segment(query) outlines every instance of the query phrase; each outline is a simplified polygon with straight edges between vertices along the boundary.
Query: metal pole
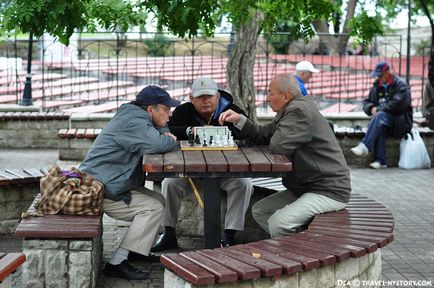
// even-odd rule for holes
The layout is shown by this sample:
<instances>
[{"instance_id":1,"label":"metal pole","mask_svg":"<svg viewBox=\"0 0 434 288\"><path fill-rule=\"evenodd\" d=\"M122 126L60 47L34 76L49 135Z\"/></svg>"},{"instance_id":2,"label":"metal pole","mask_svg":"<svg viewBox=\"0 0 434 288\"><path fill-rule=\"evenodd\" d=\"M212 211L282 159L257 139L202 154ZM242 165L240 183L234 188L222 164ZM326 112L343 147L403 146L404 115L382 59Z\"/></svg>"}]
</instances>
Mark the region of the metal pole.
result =
<instances>
[{"instance_id":1,"label":"metal pole","mask_svg":"<svg viewBox=\"0 0 434 288\"><path fill-rule=\"evenodd\" d=\"M407 41L407 51L406 70L406 81L409 86L410 83L410 53L411 35L410 31L411 27L411 0L408 0L408 22Z\"/></svg>"},{"instance_id":2,"label":"metal pole","mask_svg":"<svg viewBox=\"0 0 434 288\"><path fill-rule=\"evenodd\" d=\"M29 106L33 105L32 96L31 80L32 76L31 74L32 56L33 36L32 30L31 32L30 30L28 48L27 69L26 80L23 95L23 97L20 103L20 105L25 106Z\"/></svg>"}]
</instances>

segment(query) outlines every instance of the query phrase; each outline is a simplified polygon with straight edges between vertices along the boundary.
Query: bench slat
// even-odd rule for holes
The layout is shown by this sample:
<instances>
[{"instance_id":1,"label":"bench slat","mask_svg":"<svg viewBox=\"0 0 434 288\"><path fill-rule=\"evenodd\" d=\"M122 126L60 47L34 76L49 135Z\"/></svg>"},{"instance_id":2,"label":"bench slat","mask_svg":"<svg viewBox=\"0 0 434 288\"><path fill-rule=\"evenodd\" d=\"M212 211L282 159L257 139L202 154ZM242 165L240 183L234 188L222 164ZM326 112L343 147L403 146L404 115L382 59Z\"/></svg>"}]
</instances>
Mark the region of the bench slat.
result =
<instances>
[{"instance_id":1,"label":"bench slat","mask_svg":"<svg viewBox=\"0 0 434 288\"><path fill-rule=\"evenodd\" d=\"M375 232L375 233L367 231L358 230L350 229L346 229L330 227L323 227L319 226L317 227L309 227L309 231L319 231L323 232L324 231L332 233L343 233L348 235L348 237L355 239L365 239L363 240L371 239L376 242L380 249L384 246L393 241L394 237L392 233L385 233Z\"/></svg>"},{"instance_id":2,"label":"bench slat","mask_svg":"<svg viewBox=\"0 0 434 288\"><path fill-rule=\"evenodd\" d=\"M34 168L26 168L28 169L24 169L24 173L25 172L33 176L34 177L39 179L41 177L45 175L39 170Z\"/></svg>"},{"instance_id":3,"label":"bench slat","mask_svg":"<svg viewBox=\"0 0 434 288\"><path fill-rule=\"evenodd\" d=\"M0 281L2 281L17 269L21 264L25 262L26 258L24 254L22 253L9 253L5 254L3 252L0 261Z\"/></svg>"},{"instance_id":4,"label":"bench slat","mask_svg":"<svg viewBox=\"0 0 434 288\"><path fill-rule=\"evenodd\" d=\"M270 239L271 241L266 242L280 248L285 251L297 254L301 254L305 256L310 257L314 259L318 259L320 266L323 266L333 264L337 262L336 256L331 253L316 250L311 248L307 246L302 246L297 243L286 241L281 241L274 239Z\"/></svg>"},{"instance_id":5,"label":"bench slat","mask_svg":"<svg viewBox=\"0 0 434 288\"><path fill-rule=\"evenodd\" d=\"M164 154L164 171L167 172L184 172L184 164L182 151L178 150L175 150Z\"/></svg>"},{"instance_id":6,"label":"bench slat","mask_svg":"<svg viewBox=\"0 0 434 288\"><path fill-rule=\"evenodd\" d=\"M313 222L308 226L311 227L316 227L320 226L321 227L326 227L341 228L359 230L375 232L390 233L394 230L393 229L389 227L381 227L362 225L341 224L335 223L326 223L328 222L321 223Z\"/></svg>"},{"instance_id":7,"label":"bench slat","mask_svg":"<svg viewBox=\"0 0 434 288\"><path fill-rule=\"evenodd\" d=\"M246 245L238 245L233 247L237 249L237 250L242 251L247 254L250 255L258 255L260 259L263 259L267 261L278 265L282 267L283 271L283 273L288 274L292 274L303 270L302 265L301 263L285 258L278 256L274 254L270 253L254 248L250 247Z\"/></svg>"},{"instance_id":8,"label":"bench slat","mask_svg":"<svg viewBox=\"0 0 434 288\"><path fill-rule=\"evenodd\" d=\"M262 259L257 258L251 255L246 254L240 251L236 251L236 246L230 249L220 248L214 250L218 252L240 261L254 267L258 268L261 272L261 276L277 276L281 275L282 271L282 267L280 266Z\"/></svg>"},{"instance_id":9,"label":"bench slat","mask_svg":"<svg viewBox=\"0 0 434 288\"><path fill-rule=\"evenodd\" d=\"M328 242L313 236L306 233L302 234L301 233L297 233L288 238L288 241L294 241L294 238L295 239L304 243L309 243L315 246L321 245L323 247L328 247L329 250L331 246L334 250L334 248L339 248L343 249L351 251L350 252L352 257L360 257L364 255L367 253L364 247L361 247L353 245L339 241L333 242Z\"/></svg>"},{"instance_id":10,"label":"bench slat","mask_svg":"<svg viewBox=\"0 0 434 288\"><path fill-rule=\"evenodd\" d=\"M151 154L147 155L144 155L143 158L144 158L143 163L144 163L143 166L144 170L150 172L163 172L163 156L160 154Z\"/></svg>"},{"instance_id":11,"label":"bench slat","mask_svg":"<svg viewBox=\"0 0 434 288\"><path fill-rule=\"evenodd\" d=\"M260 278L261 274L260 270L230 257L213 250L206 249L204 250L196 251L200 254L230 269L231 269L237 273L239 279L245 280L250 279L255 279Z\"/></svg>"},{"instance_id":12,"label":"bench slat","mask_svg":"<svg viewBox=\"0 0 434 288\"><path fill-rule=\"evenodd\" d=\"M202 151L183 151L183 153L185 161L185 172L206 172L206 164Z\"/></svg>"},{"instance_id":13,"label":"bench slat","mask_svg":"<svg viewBox=\"0 0 434 288\"><path fill-rule=\"evenodd\" d=\"M206 164L208 172L227 172L229 164L221 151L203 151L203 155L207 164Z\"/></svg>"},{"instance_id":14,"label":"bench slat","mask_svg":"<svg viewBox=\"0 0 434 288\"><path fill-rule=\"evenodd\" d=\"M267 145L259 148L264 154L272 164L272 171L279 171L283 172L290 171L292 168L292 163L287 160L289 159L285 156L280 154L271 154Z\"/></svg>"},{"instance_id":15,"label":"bench slat","mask_svg":"<svg viewBox=\"0 0 434 288\"><path fill-rule=\"evenodd\" d=\"M80 239L100 237L101 233L99 227L95 226L91 226L87 227L81 226L71 227L63 225L63 228L61 225L48 227L39 225L32 225L20 224L15 232L16 237L31 238L44 238L65 239L69 239L76 238ZM73 230L69 230L68 228L73 228Z\"/></svg>"},{"instance_id":16,"label":"bench slat","mask_svg":"<svg viewBox=\"0 0 434 288\"><path fill-rule=\"evenodd\" d=\"M378 219L372 218L354 217L346 217L342 219L350 221L352 220L357 221L365 221L377 223L388 223L392 224L394 223L393 219ZM318 214L320 215L315 216L316 221L319 219L329 221L339 221L340 217L335 217L337 216Z\"/></svg>"},{"instance_id":17,"label":"bench slat","mask_svg":"<svg viewBox=\"0 0 434 288\"><path fill-rule=\"evenodd\" d=\"M242 152L239 150L235 150L237 151L223 151L223 153L228 163L230 163L228 170L231 172L245 172L249 171L249 163Z\"/></svg>"},{"instance_id":18,"label":"bench slat","mask_svg":"<svg viewBox=\"0 0 434 288\"><path fill-rule=\"evenodd\" d=\"M213 275L204 269L191 262L185 258L175 253L169 253L161 256L159 261L168 268L172 270L179 275L188 281L196 285L204 285L216 283Z\"/></svg>"},{"instance_id":19,"label":"bench slat","mask_svg":"<svg viewBox=\"0 0 434 288\"><path fill-rule=\"evenodd\" d=\"M271 163L259 149L260 148L254 147L242 147L241 150L249 162L250 163L251 171L255 171L256 172L260 171L267 172L271 170Z\"/></svg>"},{"instance_id":20,"label":"bench slat","mask_svg":"<svg viewBox=\"0 0 434 288\"><path fill-rule=\"evenodd\" d=\"M393 228L395 223L391 222L376 222L375 219L370 219L362 221L360 221L356 218L357 219L342 219L334 217L336 218L333 219L319 218L315 220L315 223L323 223L326 225L342 224L349 225L355 225L360 226L358 225L367 226L386 227Z\"/></svg>"},{"instance_id":21,"label":"bench slat","mask_svg":"<svg viewBox=\"0 0 434 288\"><path fill-rule=\"evenodd\" d=\"M213 274L217 283L223 283L234 282L238 280L238 276L237 273L218 263L196 252L192 251L183 252L179 254L204 269Z\"/></svg>"},{"instance_id":22,"label":"bench slat","mask_svg":"<svg viewBox=\"0 0 434 288\"><path fill-rule=\"evenodd\" d=\"M322 240L326 242L337 243L341 243L348 244L364 248L368 254L369 253L376 251L378 247L375 242L369 241L356 240L344 237L335 237L318 233L311 231L302 231L304 232L300 232L300 234L308 234L309 237L317 238Z\"/></svg>"},{"instance_id":23,"label":"bench slat","mask_svg":"<svg viewBox=\"0 0 434 288\"><path fill-rule=\"evenodd\" d=\"M302 265L303 270L309 270L320 267L320 261L316 258L311 257L309 256L303 255L302 250L301 253L295 253L291 251L283 249L280 244L274 245L276 242L269 242L273 240L264 240L262 241L245 244L249 247L255 248L259 250L271 253L290 260L298 262Z\"/></svg>"}]
</instances>

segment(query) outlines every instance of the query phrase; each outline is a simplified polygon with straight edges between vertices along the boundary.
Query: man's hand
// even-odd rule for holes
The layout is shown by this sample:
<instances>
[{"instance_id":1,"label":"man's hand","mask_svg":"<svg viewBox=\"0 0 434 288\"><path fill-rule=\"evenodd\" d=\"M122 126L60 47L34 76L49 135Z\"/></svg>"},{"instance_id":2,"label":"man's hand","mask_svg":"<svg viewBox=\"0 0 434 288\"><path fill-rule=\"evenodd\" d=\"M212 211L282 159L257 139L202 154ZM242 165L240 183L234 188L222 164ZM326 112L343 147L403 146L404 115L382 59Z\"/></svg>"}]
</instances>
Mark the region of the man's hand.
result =
<instances>
[{"instance_id":1,"label":"man's hand","mask_svg":"<svg viewBox=\"0 0 434 288\"><path fill-rule=\"evenodd\" d=\"M174 140L176 141L177 139L177 137L171 133L169 132L164 132L164 134L170 137Z\"/></svg>"},{"instance_id":2,"label":"man's hand","mask_svg":"<svg viewBox=\"0 0 434 288\"><path fill-rule=\"evenodd\" d=\"M371 110L372 117L373 115L374 117L377 112L377 108L375 105Z\"/></svg>"},{"instance_id":3,"label":"man's hand","mask_svg":"<svg viewBox=\"0 0 434 288\"><path fill-rule=\"evenodd\" d=\"M239 122L241 117L240 114L230 109L220 114L219 119L219 124L223 126L224 122L238 123Z\"/></svg>"}]
</instances>

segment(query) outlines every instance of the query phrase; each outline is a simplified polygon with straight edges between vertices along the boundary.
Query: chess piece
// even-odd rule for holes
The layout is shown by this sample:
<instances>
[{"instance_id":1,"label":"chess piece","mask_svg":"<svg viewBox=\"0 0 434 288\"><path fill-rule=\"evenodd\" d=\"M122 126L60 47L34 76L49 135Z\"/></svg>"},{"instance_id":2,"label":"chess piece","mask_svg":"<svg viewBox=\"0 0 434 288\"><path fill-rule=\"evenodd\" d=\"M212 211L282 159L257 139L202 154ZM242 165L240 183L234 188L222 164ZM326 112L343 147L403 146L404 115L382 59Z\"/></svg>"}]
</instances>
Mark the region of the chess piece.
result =
<instances>
[{"instance_id":1,"label":"chess piece","mask_svg":"<svg viewBox=\"0 0 434 288\"><path fill-rule=\"evenodd\" d=\"M206 139L204 137L203 143L204 144L201 146L206 147L208 146L207 143Z\"/></svg>"},{"instance_id":2,"label":"chess piece","mask_svg":"<svg viewBox=\"0 0 434 288\"><path fill-rule=\"evenodd\" d=\"M217 134L216 136L215 145L217 146L221 146L221 141L220 134Z\"/></svg>"},{"instance_id":3,"label":"chess piece","mask_svg":"<svg viewBox=\"0 0 434 288\"><path fill-rule=\"evenodd\" d=\"M196 144L200 144L200 139L198 134L197 133L195 139L194 143Z\"/></svg>"},{"instance_id":4,"label":"chess piece","mask_svg":"<svg viewBox=\"0 0 434 288\"><path fill-rule=\"evenodd\" d=\"M192 130L190 127L188 134L188 143L190 146L194 146L194 137L192 131Z\"/></svg>"},{"instance_id":5,"label":"chess piece","mask_svg":"<svg viewBox=\"0 0 434 288\"><path fill-rule=\"evenodd\" d=\"M215 146L213 141L213 137L214 136L210 135L209 145L211 146Z\"/></svg>"},{"instance_id":6,"label":"chess piece","mask_svg":"<svg viewBox=\"0 0 434 288\"><path fill-rule=\"evenodd\" d=\"M234 146L234 140L233 138L232 133L233 132L229 131L228 140L228 146Z\"/></svg>"}]
</instances>

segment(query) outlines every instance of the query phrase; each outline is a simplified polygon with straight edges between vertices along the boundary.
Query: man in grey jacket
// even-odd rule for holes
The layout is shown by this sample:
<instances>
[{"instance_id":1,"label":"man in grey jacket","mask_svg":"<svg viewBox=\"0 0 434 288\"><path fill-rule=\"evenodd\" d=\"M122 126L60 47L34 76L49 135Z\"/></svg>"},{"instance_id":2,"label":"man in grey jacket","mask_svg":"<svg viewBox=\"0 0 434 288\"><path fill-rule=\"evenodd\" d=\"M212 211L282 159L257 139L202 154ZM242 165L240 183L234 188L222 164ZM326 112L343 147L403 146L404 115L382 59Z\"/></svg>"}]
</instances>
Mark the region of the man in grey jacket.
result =
<instances>
[{"instance_id":1,"label":"man in grey jacket","mask_svg":"<svg viewBox=\"0 0 434 288\"><path fill-rule=\"evenodd\" d=\"M80 170L87 173L104 184L105 192L103 207L105 213L115 219L132 222L120 245L106 265L104 272L109 277L117 277L132 280L139 280L148 278L148 273L139 270L130 265L127 261L141 260L149 262L159 262L159 257L149 253L163 216L165 202L163 197L158 193L143 187L144 175L142 168L143 154L163 153L173 150L176 146L176 137L170 133L166 125L171 114L170 108L178 106L180 102L171 98L167 92L159 87L150 85L144 88L136 97L136 101L121 106L116 114L98 136L80 166Z\"/></svg>"},{"instance_id":2,"label":"man in grey jacket","mask_svg":"<svg viewBox=\"0 0 434 288\"><path fill-rule=\"evenodd\" d=\"M271 123L263 126L259 126L243 116L233 111L229 110L221 114L219 122L232 122L244 133L251 135L253 141L258 144L269 143L270 149L273 153L284 153L293 162L293 171L287 173L282 181L287 190L277 192L257 202L252 209L252 214L257 223L273 237L287 235L298 231L312 219L316 214L340 210L346 207L351 193L350 174L348 166L338 143L326 119L321 115L311 97L303 97L300 91L297 80L291 74L279 74L270 81L267 99L273 111L277 113Z\"/></svg>"}]
</instances>

